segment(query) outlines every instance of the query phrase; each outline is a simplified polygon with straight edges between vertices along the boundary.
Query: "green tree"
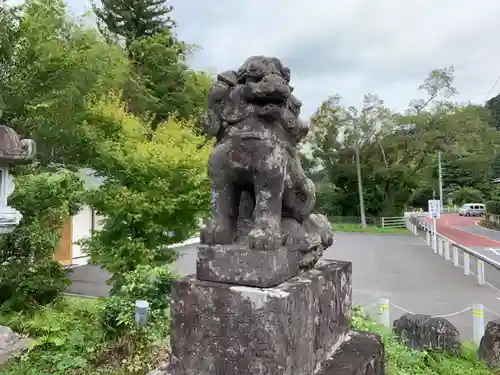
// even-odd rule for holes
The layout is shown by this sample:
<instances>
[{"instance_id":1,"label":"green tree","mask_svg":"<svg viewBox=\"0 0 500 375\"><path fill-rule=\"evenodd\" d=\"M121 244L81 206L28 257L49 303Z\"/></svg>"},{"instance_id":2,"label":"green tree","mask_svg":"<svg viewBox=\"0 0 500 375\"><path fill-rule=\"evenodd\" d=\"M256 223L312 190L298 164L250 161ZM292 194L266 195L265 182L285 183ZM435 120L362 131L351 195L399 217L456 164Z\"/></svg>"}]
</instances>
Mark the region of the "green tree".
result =
<instances>
[{"instance_id":1,"label":"green tree","mask_svg":"<svg viewBox=\"0 0 500 375\"><path fill-rule=\"evenodd\" d=\"M141 265L162 267L175 259L176 253L166 247L189 237L198 227L198 220L209 212L210 196L206 167L210 150L206 147L198 149L203 140L192 133L188 124L171 119L153 130L148 121L128 113L118 94L109 96L87 103L87 129L90 139L107 140L91 143L97 145L95 152L97 156L92 163L93 169L106 180L104 184L89 196L89 203L104 218L102 229L84 244L91 257L92 261L103 266L112 273L113 294L119 293L123 285L125 276ZM171 237L168 232L175 233Z\"/></svg>"},{"instance_id":2,"label":"green tree","mask_svg":"<svg viewBox=\"0 0 500 375\"><path fill-rule=\"evenodd\" d=\"M193 48L176 38L168 29L151 37L138 39L131 42L129 49L135 57L134 61L136 81L141 88L129 96L129 102L134 113L141 113L148 112L154 115L153 123L154 127L172 115L182 119L187 119L200 113L207 103L208 93L212 83L212 77L203 72L189 70L186 59L189 54L193 52Z\"/></svg>"},{"instance_id":3,"label":"green tree","mask_svg":"<svg viewBox=\"0 0 500 375\"><path fill-rule=\"evenodd\" d=\"M339 97L331 98L321 104L311 121L315 128L311 141L314 156L324 169L323 176L327 176L328 186L318 186L318 191L326 194L327 206L331 207L331 202L337 202L341 206L334 211L346 216L356 216L358 205L355 166L354 140L360 139L360 157L367 214L377 216L400 215L407 204L421 206L423 201L428 199L428 191L434 189L439 195L437 180L437 151L442 152L445 191L450 192L464 186L472 186L488 196L489 180L492 175L490 161L497 153L498 133L487 124L485 113L480 107L454 104L449 98L456 92L453 86L453 68L432 71L420 87L426 94L423 99L411 101L408 109L403 113L392 113L383 107L383 102L373 96L367 96L360 110L348 109L340 105ZM314 182L326 185L325 179ZM426 198L421 200L422 193L426 193ZM340 199L334 199L331 195L338 195ZM318 204L322 202L324 198L318 198Z\"/></svg>"},{"instance_id":4,"label":"green tree","mask_svg":"<svg viewBox=\"0 0 500 375\"><path fill-rule=\"evenodd\" d=\"M18 12L17 21L12 21L9 27L11 33L1 41L4 59L0 58L0 85L2 97L5 104L4 121L14 128L21 136L29 136L37 142L38 161L45 165L51 162L66 164L86 165L92 157L89 153L88 141L80 126L84 110L85 98L89 95L102 95L112 89L121 89L130 78L130 63L120 47L107 45L100 37L96 31L77 24L66 15L66 6L63 0L26 0Z\"/></svg>"},{"instance_id":5,"label":"green tree","mask_svg":"<svg viewBox=\"0 0 500 375\"><path fill-rule=\"evenodd\" d=\"M454 203L455 204L460 206L465 203L469 203L482 202L484 198L484 196L482 192L476 189L469 187L463 187L451 192L450 196Z\"/></svg>"},{"instance_id":6,"label":"green tree","mask_svg":"<svg viewBox=\"0 0 500 375\"><path fill-rule=\"evenodd\" d=\"M188 119L192 116L197 116L204 107L207 101L208 92L213 79L205 73L190 70L187 63L187 57L192 54L195 48L178 39L174 34L172 28L176 25L170 16L172 8L166 0L104 0L101 7L94 6L94 11L100 23L100 31L112 45L116 42L111 36L117 36L125 40L125 48L134 67L134 71L124 90L125 97L131 111L135 114L140 115L146 112L155 115L152 121L153 127L166 120L169 116L174 115L181 119Z\"/></svg>"},{"instance_id":7,"label":"green tree","mask_svg":"<svg viewBox=\"0 0 500 375\"><path fill-rule=\"evenodd\" d=\"M126 49L130 51L132 57L136 55L129 49L133 42L146 37L151 37L170 29L176 25L170 16L173 7L170 5L168 0L101 0L101 6L93 6L94 11L98 19L99 30L104 34L110 33L124 39L126 45Z\"/></svg>"},{"instance_id":8,"label":"green tree","mask_svg":"<svg viewBox=\"0 0 500 375\"><path fill-rule=\"evenodd\" d=\"M359 150L362 174L367 215L376 215L385 210L392 211L392 207L383 207L384 202L393 202L389 199L384 201L384 195L390 196L406 182L401 180L400 170L391 166L384 138L393 129L392 114L383 106L383 102L375 96L366 94L361 110L352 107L346 108L341 105L339 96L332 97L322 103L311 119L314 131L310 141L313 149L313 157L318 159L325 172L330 187L325 187L318 190L335 194L342 192L338 201L343 207L333 211L344 216L359 216L358 178L355 165L356 159L355 147L357 143Z\"/></svg>"},{"instance_id":9,"label":"green tree","mask_svg":"<svg viewBox=\"0 0 500 375\"><path fill-rule=\"evenodd\" d=\"M52 302L65 290L69 283L66 270L57 262L53 260L54 253L59 243L62 227L69 216L76 214L79 210L83 200L83 186L77 175L70 172L41 172L28 169L16 179L16 188L9 203L23 214L22 222L12 233L0 235L0 308L19 311L29 309Z\"/></svg>"}]
</instances>

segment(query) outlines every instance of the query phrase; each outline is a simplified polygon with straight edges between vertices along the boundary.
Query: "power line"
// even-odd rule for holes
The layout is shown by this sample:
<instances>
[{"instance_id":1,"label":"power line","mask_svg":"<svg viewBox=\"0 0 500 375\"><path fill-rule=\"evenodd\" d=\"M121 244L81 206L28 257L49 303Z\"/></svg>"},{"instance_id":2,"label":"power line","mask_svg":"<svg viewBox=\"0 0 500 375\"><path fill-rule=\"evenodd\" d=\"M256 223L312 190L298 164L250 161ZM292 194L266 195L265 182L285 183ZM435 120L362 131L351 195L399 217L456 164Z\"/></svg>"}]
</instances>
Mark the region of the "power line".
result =
<instances>
[{"instance_id":1,"label":"power line","mask_svg":"<svg viewBox=\"0 0 500 375\"><path fill-rule=\"evenodd\" d=\"M499 75L495 82L489 91L485 100L486 102L489 99L492 93L496 86L500 81L500 75Z\"/></svg>"}]
</instances>

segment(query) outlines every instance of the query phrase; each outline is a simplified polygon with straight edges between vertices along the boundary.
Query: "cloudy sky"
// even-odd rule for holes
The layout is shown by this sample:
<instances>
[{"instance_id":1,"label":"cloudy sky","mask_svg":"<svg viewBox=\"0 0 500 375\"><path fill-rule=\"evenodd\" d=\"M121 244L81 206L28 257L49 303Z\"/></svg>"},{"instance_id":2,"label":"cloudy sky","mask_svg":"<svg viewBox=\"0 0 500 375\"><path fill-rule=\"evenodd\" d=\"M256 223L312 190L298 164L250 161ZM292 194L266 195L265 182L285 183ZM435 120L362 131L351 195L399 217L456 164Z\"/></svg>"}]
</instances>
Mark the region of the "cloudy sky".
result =
<instances>
[{"instance_id":1,"label":"cloudy sky","mask_svg":"<svg viewBox=\"0 0 500 375\"><path fill-rule=\"evenodd\" d=\"M296 89L296 95L304 102L303 117L309 116L321 101L338 92L348 105L359 105L365 93L378 94L390 108L403 109L411 99L419 97L418 86L432 69L454 65L456 72L456 86L459 92L458 101L481 102L500 91L500 83L493 87L500 75L500 0L376 0L303 0L170 0L175 9L174 17L179 24L178 31L180 38L201 47L192 60L193 67L214 72L229 69L236 69L250 54L277 56L292 69L292 84ZM67 0L76 14L88 8L88 0Z\"/></svg>"}]
</instances>

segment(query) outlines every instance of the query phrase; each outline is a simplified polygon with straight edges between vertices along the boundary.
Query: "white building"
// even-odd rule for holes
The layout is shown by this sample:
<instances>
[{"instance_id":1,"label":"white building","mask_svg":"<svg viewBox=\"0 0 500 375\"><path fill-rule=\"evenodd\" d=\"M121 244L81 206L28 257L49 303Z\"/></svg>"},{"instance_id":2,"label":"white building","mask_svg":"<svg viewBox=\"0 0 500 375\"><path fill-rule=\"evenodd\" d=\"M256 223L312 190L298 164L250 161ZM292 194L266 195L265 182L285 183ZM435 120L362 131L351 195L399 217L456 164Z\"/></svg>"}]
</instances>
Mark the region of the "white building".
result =
<instances>
[{"instance_id":1,"label":"white building","mask_svg":"<svg viewBox=\"0 0 500 375\"><path fill-rule=\"evenodd\" d=\"M68 266L73 265L80 265L87 264L88 258L82 251L80 246L76 243L84 238L90 236L93 231L100 229L100 219L90 207L84 206L78 214L68 219L63 228L59 248L55 254L55 259L63 264ZM91 169L80 169L79 174L84 183L84 187L88 189L99 186L103 180L93 175Z\"/></svg>"},{"instance_id":2,"label":"white building","mask_svg":"<svg viewBox=\"0 0 500 375\"><path fill-rule=\"evenodd\" d=\"M98 216L90 207L84 206L79 213L67 220L62 230L61 238L59 248L55 253L54 258L65 266L76 266L88 264L88 257L82 251L81 246L76 243L79 241L90 236L92 232L101 228L102 217ZM97 187L102 183L103 179L96 177L90 169L81 169L78 174L83 181L85 189L89 189ZM199 235L177 244L169 246L176 247L199 243ZM200 219L200 227L202 223Z\"/></svg>"}]
</instances>

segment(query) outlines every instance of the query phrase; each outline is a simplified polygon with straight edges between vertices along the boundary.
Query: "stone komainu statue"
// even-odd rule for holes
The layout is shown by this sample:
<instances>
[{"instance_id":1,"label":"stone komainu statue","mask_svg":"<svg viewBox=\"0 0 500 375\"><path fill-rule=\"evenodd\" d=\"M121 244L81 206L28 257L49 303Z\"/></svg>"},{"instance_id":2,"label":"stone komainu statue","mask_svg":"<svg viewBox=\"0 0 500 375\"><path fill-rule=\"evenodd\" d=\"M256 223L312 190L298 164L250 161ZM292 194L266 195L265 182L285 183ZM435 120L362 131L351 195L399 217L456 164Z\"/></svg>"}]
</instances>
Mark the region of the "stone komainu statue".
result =
<instances>
[{"instance_id":1,"label":"stone komainu statue","mask_svg":"<svg viewBox=\"0 0 500 375\"><path fill-rule=\"evenodd\" d=\"M209 175L211 182L213 221L201 232L201 243L210 245L221 244L247 243L251 249L272 250L283 246L298 248L304 253L302 265L308 267L314 265L321 255L324 249L333 243L333 233L326 217L312 213L315 203L314 183L304 174L296 146L308 134L309 126L298 118L302 103L292 95L293 89L290 85L290 71L279 59L260 56L255 56L247 59L238 71L227 71L218 75L209 95L208 108L201 120L203 132L217 139L209 161Z\"/></svg>"}]
</instances>

